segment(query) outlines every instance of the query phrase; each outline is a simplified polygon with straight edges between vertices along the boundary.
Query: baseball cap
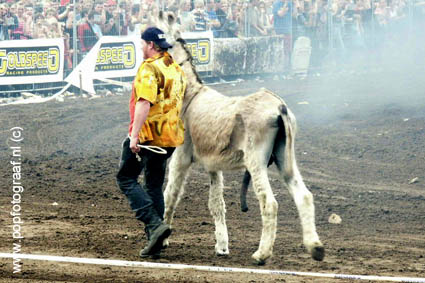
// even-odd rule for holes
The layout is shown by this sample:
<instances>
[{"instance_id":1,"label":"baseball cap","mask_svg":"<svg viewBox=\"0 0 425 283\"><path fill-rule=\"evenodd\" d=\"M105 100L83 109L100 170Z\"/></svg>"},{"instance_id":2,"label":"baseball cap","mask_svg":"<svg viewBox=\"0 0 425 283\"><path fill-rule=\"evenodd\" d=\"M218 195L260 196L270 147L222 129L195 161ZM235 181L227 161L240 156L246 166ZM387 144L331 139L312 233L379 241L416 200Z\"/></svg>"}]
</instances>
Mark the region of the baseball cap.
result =
<instances>
[{"instance_id":1,"label":"baseball cap","mask_svg":"<svg viewBox=\"0 0 425 283\"><path fill-rule=\"evenodd\" d=\"M155 27L149 27L142 33L141 38L146 41L152 41L158 45L160 47L164 49L167 49L173 47L166 40L165 35L163 31Z\"/></svg>"}]
</instances>

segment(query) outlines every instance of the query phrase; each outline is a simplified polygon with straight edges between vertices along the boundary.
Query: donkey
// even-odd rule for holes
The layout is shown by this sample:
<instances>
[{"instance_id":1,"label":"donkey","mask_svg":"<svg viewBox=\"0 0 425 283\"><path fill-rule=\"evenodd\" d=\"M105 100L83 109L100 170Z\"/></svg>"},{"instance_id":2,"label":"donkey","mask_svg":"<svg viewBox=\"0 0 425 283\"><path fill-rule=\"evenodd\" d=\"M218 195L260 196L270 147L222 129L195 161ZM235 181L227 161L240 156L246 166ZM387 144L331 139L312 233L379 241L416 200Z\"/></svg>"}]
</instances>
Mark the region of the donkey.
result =
<instances>
[{"instance_id":1,"label":"donkey","mask_svg":"<svg viewBox=\"0 0 425 283\"><path fill-rule=\"evenodd\" d=\"M311 193L306 187L297 166L294 149L294 141L296 130L296 118L281 98L270 91L263 89L246 97L227 97L203 84L192 62L192 56L180 34L179 27L172 13L160 12L159 17L153 24L165 32L167 39L173 46L171 53L175 61L181 65L187 77L187 85L182 110L185 128L185 137L184 144L178 147L173 154L169 164L168 182L164 193L165 203L164 221L171 226L176 208L184 192L184 182L191 164L195 162L201 163L210 176L210 186L208 207L214 219L216 240L215 251L217 255L229 255L227 226L225 220L225 203L223 197L223 170L247 170L251 176L254 190L259 201L262 219L262 232L258 250L251 256L257 264L262 265L272 256L276 233L278 205L271 188L267 172L267 165L272 155L282 178L295 202L300 217L303 234L303 244L315 260L321 261L324 257L324 248L316 231L313 197ZM168 246L168 238L163 245Z\"/></svg>"}]
</instances>

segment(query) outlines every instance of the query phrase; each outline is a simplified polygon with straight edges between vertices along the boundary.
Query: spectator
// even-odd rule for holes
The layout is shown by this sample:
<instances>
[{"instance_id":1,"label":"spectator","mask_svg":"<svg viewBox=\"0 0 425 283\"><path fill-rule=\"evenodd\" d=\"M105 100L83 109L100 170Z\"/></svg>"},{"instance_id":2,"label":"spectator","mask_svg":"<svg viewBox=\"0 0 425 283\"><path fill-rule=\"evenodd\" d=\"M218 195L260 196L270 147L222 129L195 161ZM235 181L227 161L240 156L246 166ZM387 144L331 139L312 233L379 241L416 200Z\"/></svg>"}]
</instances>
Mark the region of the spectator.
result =
<instances>
[{"instance_id":1,"label":"spectator","mask_svg":"<svg viewBox=\"0 0 425 283\"><path fill-rule=\"evenodd\" d=\"M144 8L144 15L146 15L146 23L149 25L154 25L155 21L160 9L159 10L159 6L156 3L152 2L148 2L148 3Z\"/></svg>"},{"instance_id":2,"label":"spectator","mask_svg":"<svg viewBox=\"0 0 425 283\"><path fill-rule=\"evenodd\" d=\"M47 37L48 38L62 38L63 36L61 24L56 20L55 21L47 22L47 26L49 31Z\"/></svg>"},{"instance_id":3,"label":"spectator","mask_svg":"<svg viewBox=\"0 0 425 283\"><path fill-rule=\"evenodd\" d=\"M189 31L194 30L195 25L195 21L191 12L191 1L189 0L184 0L182 4L181 9L178 10L178 14L177 14L179 22L181 26L181 30L184 31Z\"/></svg>"},{"instance_id":4,"label":"spectator","mask_svg":"<svg viewBox=\"0 0 425 283\"><path fill-rule=\"evenodd\" d=\"M295 0L294 8L293 23L293 38L295 39L299 37L300 36L306 36L306 30L309 23L309 16L310 16L308 12L306 12L305 2L302 0Z\"/></svg>"},{"instance_id":5,"label":"spectator","mask_svg":"<svg viewBox=\"0 0 425 283\"><path fill-rule=\"evenodd\" d=\"M374 39L372 34L373 30L372 26L373 20L372 22L373 16L371 1L369 0L360 0L357 2L359 13L360 13L361 29L362 29L365 46L370 47L372 46L372 43Z\"/></svg>"},{"instance_id":6,"label":"spectator","mask_svg":"<svg viewBox=\"0 0 425 283\"><path fill-rule=\"evenodd\" d=\"M207 18L207 29L211 29L213 32L213 36L216 37L217 37L220 30L220 27L221 25L217 17L215 10L215 5L214 0L207 0L207 5L206 12L208 17Z\"/></svg>"},{"instance_id":7,"label":"spectator","mask_svg":"<svg viewBox=\"0 0 425 283\"><path fill-rule=\"evenodd\" d=\"M292 24L293 6L291 0L276 0L273 5L273 13L274 27L276 34L283 36L284 44L284 66L285 70L290 70L290 58L292 50Z\"/></svg>"},{"instance_id":8,"label":"spectator","mask_svg":"<svg viewBox=\"0 0 425 283\"><path fill-rule=\"evenodd\" d=\"M44 24L44 17L41 13L37 13L39 14L34 15L34 23L33 38L45 38L48 36L44 34L43 22Z\"/></svg>"},{"instance_id":9,"label":"spectator","mask_svg":"<svg viewBox=\"0 0 425 283\"><path fill-rule=\"evenodd\" d=\"M85 0L81 2L82 8L82 10L85 10L89 12L90 13L93 9L94 3L90 0Z\"/></svg>"},{"instance_id":10,"label":"spectator","mask_svg":"<svg viewBox=\"0 0 425 283\"><path fill-rule=\"evenodd\" d=\"M3 3L1 4L0 5L0 40L9 40L9 29L8 27L9 25L7 13L7 4Z\"/></svg>"},{"instance_id":11,"label":"spectator","mask_svg":"<svg viewBox=\"0 0 425 283\"><path fill-rule=\"evenodd\" d=\"M23 26L24 34L29 38L33 38L34 21L33 20L33 8L32 4L30 4L25 6L24 23L24 28Z\"/></svg>"},{"instance_id":12,"label":"spectator","mask_svg":"<svg viewBox=\"0 0 425 283\"><path fill-rule=\"evenodd\" d=\"M74 45L73 25L74 17L74 12L70 10L67 14L67 16L65 24L64 32L68 34L69 36L70 53L73 53Z\"/></svg>"},{"instance_id":13,"label":"spectator","mask_svg":"<svg viewBox=\"0 0 425 283\"><path fill-rule=\"evenodd\" d=\"M241 35L245 34L245 11L246 7L245 6L241 1L237 1L236 3L232 4L232 9L233 19L236 21L238 29L237 35Z\"/></svg>"},{"instance_id":14,"label":"spectator","mask_svg":"<svg viewBox=\"0 0 425 283\"><path fill-rule=\"evenodd\" d=\"M116 10L116 2L113 0L108 0L104 5L105 13L106 15L106 19L105 23L103 27L103 34L106 35L119 35L119 30L118 28L119 22L117 24L113 15L113 11Z\"/></svg>"},{"instance_id":15,"label":"spectator","mask_svg":"<svg viewBox=\"0 0 425 283\"><path fill-rule=\"evenodd\" d=\"M327 7L327 3L323 0L317 0L314 5L311 9L310 16L310 35L312 47L311 60L311 65L316 67L321 65L322 60L325 56L328 49L328 35L327 14L328 16Z\"/></svg>"},{"instance_id":16,"label":"spectator","mask_svg":"<svg viewBox=\"0 0 425 283\"><path fill-rule=\"evenodd\" d=\"M271 35L273 30L271 15L266 8L266 4L263 0L259 2L258 9L259 13L258 18L258 24L257 24L260 28L261 30L265 31L266 34L264 35Z\"/></svg>"},{"instance_id":17,"label":"spectator","mask_svg":"<svg viewBox=\"0 0 425 283\"><path fill-rule=\"evenodd\" d=\"M382 31L386 26L387 25L390 14L390 10L391 8L387 6L387 4L386 0L380 0L378 3L376 8L374 14L376 17L378 24Z\"/></svg>"},{"instance_id":18,"label":"spectator","mask_svg":"<svg viewBox=\"0 0 425 283\"><path fill-rule=\"evenodd\" d=\"M127 35L141 35L141 28L140 11L140 4L134 4L131 9L131 15L128 25Z\"/></svg>"},{"instance_id":19,"label":"spectator","mask_svg":"<svg viewBox=\"0 0 425 283\"><path fill-rule=\"evenodd\" d=\"M218 28L219 32L217 37L227 38L230 37L236 37L237 31L237 26L236 22L232 19L231 14L229 14L229 11L231 11L228 7L228 5L227 0L216 0L216 12L217 18L220 23L220 27Z\"/></svg>"},{"instance_id":20,"label":"spectator","mask_svg":"<svg viewBox=\"0 0 425 283\"><path fill-rule=\"evenodd\" d=\"M48 22L54 22L56 21L57 23L57 19L58 11L53 8L51 8L47 10L46 11L45 17Z\"/></svg>"},{"instance_id":21,"label":"spectator","mask_svg":"<svg viewBox=\"0 0 425 283\"><path fill-rule=\"evenodd\" d=\"M94 10L101 18L97 21L101 28L102 27L103 27L106 21L106 10L105 8L102 0L96 0L94 4Z\"/></svg>"},{"instance_id":22,"label":"spectator","mask_svg":"<svg viewBox=\"0 0 425 283\"><path fill-rule=\"evenodd\" d=\"M26 21L27 20L25 16L25 8L23 4L19 3L15 6L15 9L11 9L10 12L10 16L11 14L14 19L15 27L11 32L11 39L28 39L28 36L24 34L24 29ZM16 10L15 13L11 11Z\"/></svg>"},{"instance_id":23,"label":"spectator","mask_svg":"<svg viewBox=\"0 0 425 283\"><path fill-rule=\"evenodd\" d=\"M15 14L11 12L8 5L6 3L5 10L5 21L7 25L8 31L8 39L20 39L20 37L23 33L23 26L20 27L18 18ZM16 10L17 12L17 7Z\"/></svg>"},{"instance_id":24,"label":"spectator","mask_svg":"<svg viewBox=\"0 0 425 283\"><path fill-rule=\"evenodd\" d=\"M331 44L342 51L346 48L345 47L343 39L343 18L346 11L346 8L347 4L346 0L338 0L333 3L331 13L332 13L333 33L333 37L334 41Z\"/></svg>"},{"instance_id":25,"label":"spectator","mask_svg":"<svg viewBox=\"0 0 425 283\"><path fill-rule=\"evenodd\" d=\"M192 12L192 16L194 20L194 27L193 31L206 31L208 28L208 15L205 10L205 6L203 0L196 0L195 4L195 8Z\"/></svg>"},{"instance_id":26,"label":"spectator","mask_svg":"<svg viewBox=\"0 0 425 283\"><path fill-rule=\"evenodd\" d=\"M245 22L246 27L245 29L246 33L245 36L262 36L267 35L267 31L263 29L262 28L259 24L260 22L260 13L258 7L258 0L250 0L250 4L248 6L246 10L246 24Z\"/></svg>"},{"instance_id":27,"label":"spectator","mask_svg":"<svg viewBox=\"0 0 425 283\"><path fill-rule=\"evenodd\" d=\"M73 11L73 4L69 4L69 3L67 4L59 7L58 12L58 13L57 17L58 21L62 22L66 22L67 18L68 18L69 12Z\"/></svg>"},{"instance_id":28,"label":"spectator","mask_svg":"<svg viewBox=\"0 0 425 283\"><path fill-rule=\"evenodd\" d=\"M78 38L80 46L80 52L79 61L87 54L96 43L98 39L97 35L96 34L93 30L92 26L94 23L94 16L95 12L89 12L85 10L84 9L81 15L82 15L82 21L78 26Z\"/></svg>"},{"instance_id":29,"label":"spectator","mask_svg":"<svg viewBox=\"0 0 425 283\"><path fill-rule=\"evenodd\" d=\"M93 16L93 22L91 26L98 39L103 36L102 29L102 15L97 12L96 10L92 10Z\"/></svg>"}]
</instances>

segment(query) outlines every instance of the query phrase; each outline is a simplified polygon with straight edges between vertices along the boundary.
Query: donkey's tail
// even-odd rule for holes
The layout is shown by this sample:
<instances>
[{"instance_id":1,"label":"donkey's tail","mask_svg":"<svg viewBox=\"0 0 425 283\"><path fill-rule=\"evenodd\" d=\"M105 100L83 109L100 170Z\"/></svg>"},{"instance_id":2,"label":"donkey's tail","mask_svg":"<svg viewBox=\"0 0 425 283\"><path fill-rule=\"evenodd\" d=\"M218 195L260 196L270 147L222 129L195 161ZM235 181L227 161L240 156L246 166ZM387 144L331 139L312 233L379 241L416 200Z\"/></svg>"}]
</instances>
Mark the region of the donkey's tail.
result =
<instances>
[{"instance_id":1,"label":"donkey's tail","mask_svg":"<svg viewBox=\"0 0 425 283\"><path fill-rule=\"evenodd\" d=\"M290 110L285 104L281 104L279 107L281 122L284 123L279 123L279 127L282 131L284 127L285 136L284 163L279 165L284 166L284 174L285 178L291 179L294 175L295 153L295 147L294 149L296 131L297 129L295 116L293 114Z\"/></svg>"}]
</instances>

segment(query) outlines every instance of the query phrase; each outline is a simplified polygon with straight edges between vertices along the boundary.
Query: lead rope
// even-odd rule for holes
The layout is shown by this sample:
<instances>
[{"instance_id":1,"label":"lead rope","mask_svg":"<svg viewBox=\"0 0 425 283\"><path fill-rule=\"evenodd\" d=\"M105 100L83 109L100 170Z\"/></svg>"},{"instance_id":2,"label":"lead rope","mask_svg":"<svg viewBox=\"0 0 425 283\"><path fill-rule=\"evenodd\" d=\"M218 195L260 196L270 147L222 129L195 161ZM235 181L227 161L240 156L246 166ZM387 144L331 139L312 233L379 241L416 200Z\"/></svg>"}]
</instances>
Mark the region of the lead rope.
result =
<instances>
[{"instance_id":1,"label":"lead rope","mask_svg":"<svg viewBox=\"0 0 425 283\"><path fill-rule=\"evenodd\" d=\"M158 154L167 154L167 152L166 150L162 148L157 146L154 146L140 145L138 143L137 147L146 149ZM136 157L139 162L143 161L142 160L138 153L136 153Z\"/></svg>"}]
</instances>

